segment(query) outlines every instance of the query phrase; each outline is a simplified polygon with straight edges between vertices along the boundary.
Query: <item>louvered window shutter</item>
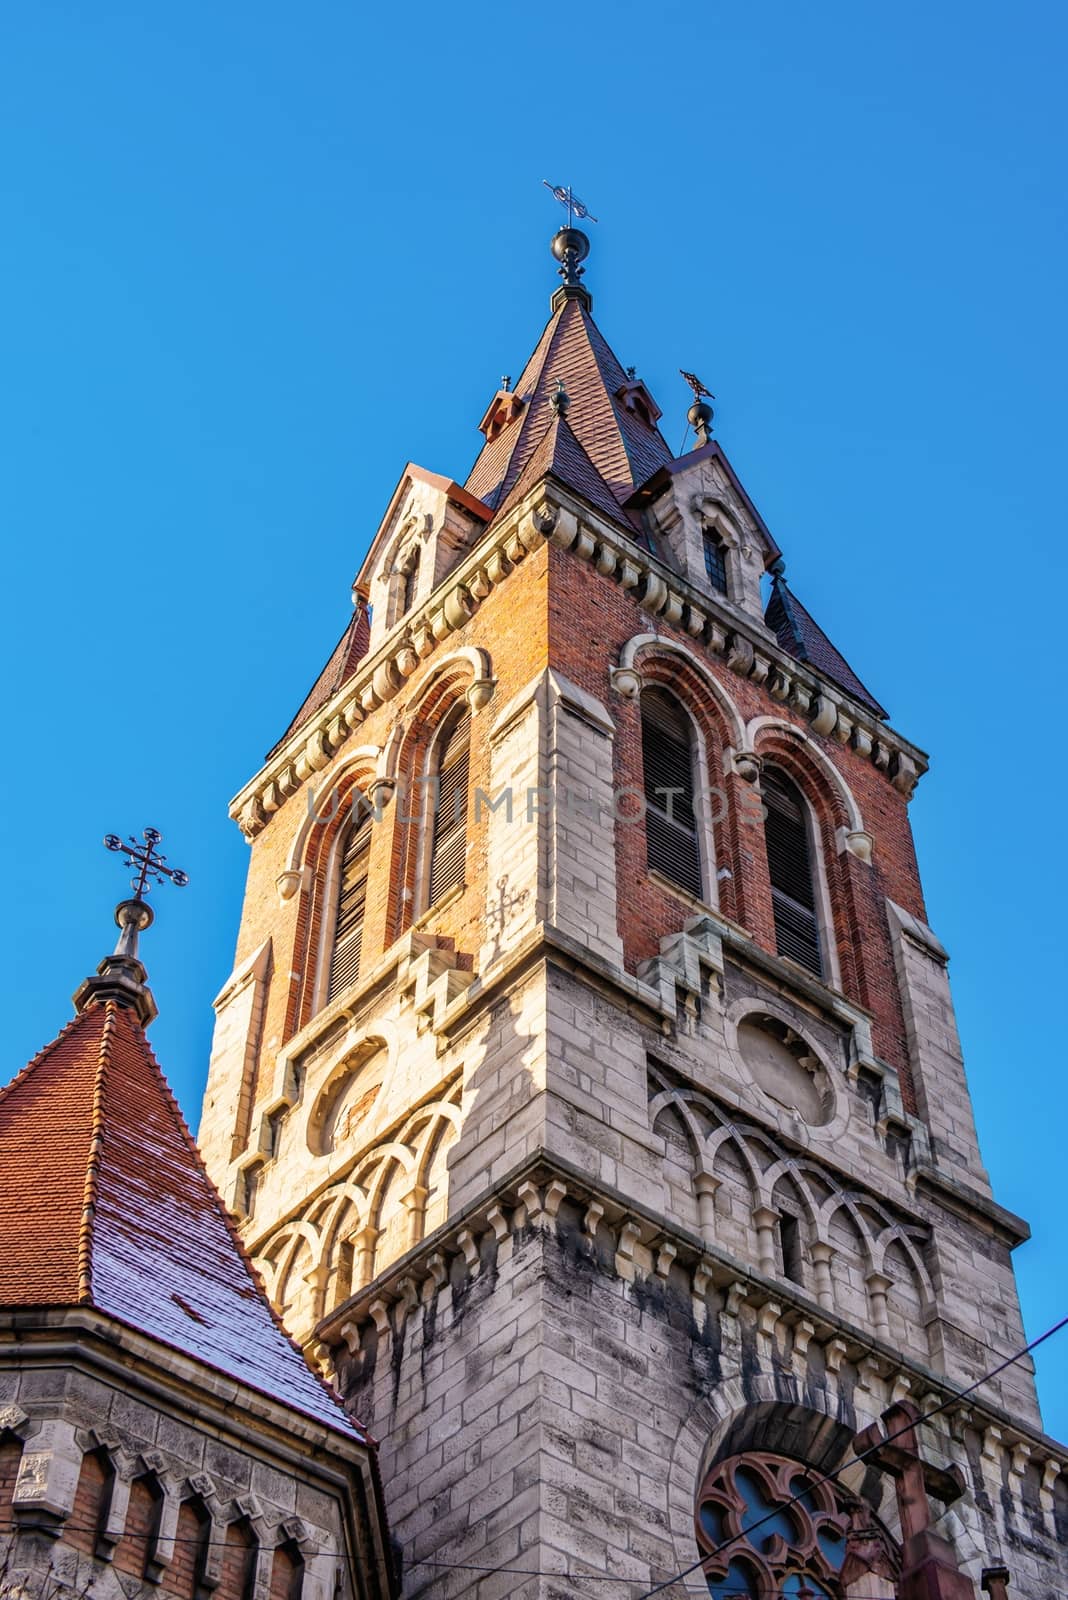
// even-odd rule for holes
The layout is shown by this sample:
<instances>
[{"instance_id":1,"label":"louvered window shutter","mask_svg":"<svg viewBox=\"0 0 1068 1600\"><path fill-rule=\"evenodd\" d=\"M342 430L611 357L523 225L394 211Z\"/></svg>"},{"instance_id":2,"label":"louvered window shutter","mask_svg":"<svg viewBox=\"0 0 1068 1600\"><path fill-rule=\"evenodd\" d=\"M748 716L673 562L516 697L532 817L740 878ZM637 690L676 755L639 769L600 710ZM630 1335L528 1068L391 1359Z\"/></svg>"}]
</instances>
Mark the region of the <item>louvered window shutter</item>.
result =
<instances>
[{"instance_id":1,"label":"louvered window shutter","mask_svg":"<svg viewBox=\"0 0 1068 1600\"><path fill-rule=\"evenodd\" d=\"M762 797L766 809L765 834L773 905L777 951L819 976L823 974L810 837L804 801L793 783L777 771L765 771L762 781Z\"/></svg>"},{"instance_id":2,"label":"louvered window shutter","mask_svg":"<svg viewBox=\"0 0 1068 1600\"><path fill-rule=\"evenodd\" d=\"M726 558L723 542L716 533L706 530L703 536L704 557L706 573L712 587L725 595L728 590L726 570Z\"/></svg>"},{"instance_id":3,"label":"louvered window shutter","mask_svg":"<svg viewBox=\"0 0 1068 1600\"><path fill-rule=\"evenodd\" d=\"M642 693L641 706L647 864L699 898L703 893L700 850L695 807L693 735L686 714L668 694L653 688Z\"/></svg>"},{"instance_id":4,"label":"louvered window shutter","mask_svg":"<svg viewBox=\"0 0 1068 1600\"><path fill-rule=\"evenodd\" d=\"M355 982L359 971L365 910L372 820L369 815L351 822L342 851L340 867L340 880L334 939L327 999L332 999Z\"/></svg>"},{"instance_id":5,"label":"louvered window shutter","mask_svg":"<svg viewBox=\"0 0 1068 1600\"><path fill-rule=\"evenodd\" d=\"M429 904L433 905L464 878L469 777L469 715L465 710L457 719L445 740L438 767L438 788L433 825L429 881Z\"/></svg>"}]
</instances>

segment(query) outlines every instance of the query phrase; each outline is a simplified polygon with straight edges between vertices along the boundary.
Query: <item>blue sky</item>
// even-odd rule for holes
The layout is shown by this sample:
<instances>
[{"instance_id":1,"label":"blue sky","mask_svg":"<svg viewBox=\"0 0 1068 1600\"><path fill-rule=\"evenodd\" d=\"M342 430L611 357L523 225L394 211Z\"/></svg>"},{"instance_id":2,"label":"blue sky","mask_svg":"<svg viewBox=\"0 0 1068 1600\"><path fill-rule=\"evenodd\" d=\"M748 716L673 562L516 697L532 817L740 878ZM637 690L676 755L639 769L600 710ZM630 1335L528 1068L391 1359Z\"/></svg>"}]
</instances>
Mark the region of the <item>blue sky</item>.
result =
<instances>
[{"instance_id":1,"label":"blue sky","mask_svg":"<svg viewBox=\"0 0 1068 1600\"><path fill-rule=\"evenodd\" d=\"M1062 750L1063 484L1066 247L1062 68L1068 23L1058 4L761 4L407 5L61 5L45 0L7 15L0 61L1 518L8 542L3 675L7 728L6 1077L68 1019L68 994L109 946L122 873L99 838L156 823L191 885L163 894L145 952L162 1013L152 1039L194 1125L209 1047L212 999L230 969L247 853L226 806L288 721L348 616L350 582L406 459L463 478L477 450L476 424L503 371L517 373L540 331L554 277L546 243L559 218L539 180L571 181L598 217L588 275L601 327L657 395L670 443L681 444L687 396L676 369L695 369L717 394L717 433L785 552L792 584L907 733L934 757L912 808L932 925L947 945L985 1154L1001 1203L1031 1219L1036 1237L1016 1255L1029 1334L1067 1311L1062 1182L1064 1143ZM1068 1336L1039 1362L1047 1428L1068 1437Z\"/></svg>"}]
</instances>

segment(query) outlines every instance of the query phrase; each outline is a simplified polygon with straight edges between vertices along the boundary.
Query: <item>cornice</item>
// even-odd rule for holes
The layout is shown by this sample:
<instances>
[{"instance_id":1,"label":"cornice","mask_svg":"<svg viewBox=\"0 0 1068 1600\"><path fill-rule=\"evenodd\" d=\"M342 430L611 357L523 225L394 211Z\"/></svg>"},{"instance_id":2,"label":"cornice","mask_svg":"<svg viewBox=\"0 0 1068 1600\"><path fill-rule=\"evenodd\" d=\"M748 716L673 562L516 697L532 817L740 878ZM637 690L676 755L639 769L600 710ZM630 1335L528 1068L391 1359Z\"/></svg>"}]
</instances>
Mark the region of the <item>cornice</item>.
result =
<instances>
[{"instance_id":1,"label":"cornice","mask_svg":"<svg viewBox=\"0 0 1068 1600\"><path fill-rule=\"evenodd\" d=\"M802 1328L810 1340L825 1347L827 1370L837 1373L843 1359L886 1383L941 1407L951 1428L972 1425L1008 1454L1024 1446L1039 1464L1055 1463L1055 1472L1068 1468L1068 1448L995 1403L959 1387L954 1380L821 1305L790 1281L772 1278L632 1198L610 1188L559 1155L540 1147L487 1187L484 1192L320 1322L309 1340L316 1357L337 1367L342 1346L359 1365L363 1330L372 1322L382 1334L403 1333L404 1323L455 1279L455 1268L465 1267L469 1284L483 1274L480 1238L492 1231L498 1246L509 1236L538 1232L556 1236L559 1210L565 1198L583 1209L592 1262L592 1235L602 1224L614 1237L617 1268L621 1257L633 1261L635 1244L641 1244L653 1265L650 1273L633 1272L666 1283L669 1270L681 1269L697 1304L712 1286L725 1295L727 1315L732 1304L745 1303L757 1312L761 1331L775 1335L787 1326Z\"/></svg>"},{"instance_id":2,"label":"cornice","mask_svg":"<svg viewBox=\"0 0 1068 1600\"><path fill-rule=\"evenodd\" d=\"M855 749L908 799L928 764L925 753L881 721L817 670L785 653L761 624L700 590L554 480L546 479L533 490L469 553L416 611L396 627L323 708L297 731L234 798L229 811L250 841L289 797L326 766L371 711L395 697L407 681L450 635L462 629L480 605L530 553L551 542L594 566L599 573L633 593L642 611L688 634L739 676L765 686L772 700L801 714L818 734Z\"/></svg>"}]
</instances>

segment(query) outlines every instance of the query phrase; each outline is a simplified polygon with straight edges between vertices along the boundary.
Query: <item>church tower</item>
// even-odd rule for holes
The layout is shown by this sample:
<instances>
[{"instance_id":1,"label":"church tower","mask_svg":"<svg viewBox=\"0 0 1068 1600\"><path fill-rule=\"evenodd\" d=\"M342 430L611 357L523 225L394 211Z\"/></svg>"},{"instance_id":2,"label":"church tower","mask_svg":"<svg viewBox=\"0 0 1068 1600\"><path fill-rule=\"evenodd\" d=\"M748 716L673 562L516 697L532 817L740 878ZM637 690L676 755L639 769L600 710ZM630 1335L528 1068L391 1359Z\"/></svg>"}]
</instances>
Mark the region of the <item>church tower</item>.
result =
<instances>
[{"instance_id":1,"label":"church tower","mask_svg":"<svg viewBox=\"0 0 1068 1600\"><path fill-rule=\"evenodd\" d=\"M560 278L545 328L515 387L505 382L481 418L482 448L465 482L407 465L355 582L353 617L293 721L232 808L252 850L235 970L222 991L199 1141L284 1320L378 1438L392 1526L404 1549L406 1594L625 1597L708 1588L713 1596L997 1595L1050 1596L1068 1583L1068 1457L1041 1429L1025 1345L1010 1253L1028 1229L994 1200L979 1151L947 979L947 953L927 923L907 811L926 763L789 587L779 546L712 434L712 411L694 380L694 448L676 458L660 433L657 401L599 332L583 274L589 239L570 225L552 240Z\"/></svg>"}]
</instances>

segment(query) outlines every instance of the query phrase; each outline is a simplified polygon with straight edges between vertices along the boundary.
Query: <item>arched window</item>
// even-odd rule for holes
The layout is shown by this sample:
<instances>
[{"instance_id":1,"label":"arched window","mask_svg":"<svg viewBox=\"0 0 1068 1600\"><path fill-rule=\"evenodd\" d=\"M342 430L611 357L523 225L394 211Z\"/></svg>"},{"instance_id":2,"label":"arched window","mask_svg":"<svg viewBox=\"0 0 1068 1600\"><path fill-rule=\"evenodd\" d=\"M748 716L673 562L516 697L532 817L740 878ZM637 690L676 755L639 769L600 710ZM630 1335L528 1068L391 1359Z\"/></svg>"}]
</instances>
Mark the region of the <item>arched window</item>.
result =
<instances>
[{"instance_id":1,"label":"arched window","mask_svg":"<svg viewBox=\"0 0 1068 1600\"><path fill-rule=\"evenodd\" d=\"M648 866L699 898L703 892L701 857L696 810L694 737L691 723L679 704L665 691L652 687L641 694L642 750Z\"/></svg>"},{"instance_id":2,"label":"arched window","mask_svg":"<svg viewBox=\"0 0 1068 1600\"><path fill-rule=\"evenodd\" d=\"M205 1582L212 1525L210 1516L202 1500L197 1496L189 1496L180 1506L175 1539L175 1553L168 1577L168 1588L185 1600L207 1600L210 1589Z\"/></svg>"},{"instance_id":3,"label":"arched window","mask_svg":"<svg viewBox=\"0 0 1068 1600\"><path fill-rule=\"evenodd\" d=\"M355 814L349 824L341 846L338 894L327 997L330 1001L356 981L360 966L366 899L372 823L371 814Z\"/></svg>"},{"instance_id":4,"label":"arched window","mask_svg":"<svg viewBox=\"0 0 1068 1600\"><path fill-rule=\"evenodd\" d=\"M258 1548L255 1533L248 1519L243 1517L227 1526L223 1545L220 1580L216 1593L218 1600L253 1600L256 1572Z\"/></svg>"},{"instance_id":5,"label":"arched window","mask_svg":"<svg viewBox=\"0 0 1068 1600\"><path fill-rule=\"evenodd\" d=\"M114 1540L106 1535L115 1481L115 1469L108 1451L101 1446L83 1455L76 1492L73 1513L64 1533L65 1539L83 1554L109 1558Z\"/></svg>"},{"instance_id":6,"label":"arched window","mask_svg":"<svg viewBox=\"0 0 1068 1600\"><path fill-rule=\"evenodd\" d=\"M288 1540L275 1549L272 1564L270 1588L270 1600L300 1600L304 1576L304 1559L298 1546L293 1540Z\"/></svg>"},{"instance_id":7,"label":"arched window","mask_svg":"<svg viewBox=\"0 0 1068 1600\"><path fill-rule=\"evenodd\" d=\"M408 613L415 603L420 567L420 548L416 545L409 551L401 570L401 580L397 615L398 619Z\"/></svg>"},{"instance_id":8,"label":"arched window","mask_svg":"<svg viewBox=\"0 0 1068 1600\"><path fill-rule=\"evenodd\" d=\"M154 1474L148 1471L132 1482L122 1538L115 1550L113 1564L117 1570L154 1583L159 1583L163 1568L156 1558L164 1501L163 1490Z\"/></svg>"},{"instance_id":9,"label":"arched window","mask_svg":"<svg viewBox=\"0 0 1068 1600\"><path fill-rule=\"evenodd\" d=\"M436 783L429 785L431 838L428 893L428 905L432 906L464 879L469 778L469 743L470 718L466 705L450 719L442 730L435 770Z\"/></svg>"},{"instance_id":10,"label":"arched window","mask_svg":"<svg viewBox=\"0 0 1068 1600\"><path fill-rule=\"evenodd\" d=\"M777 769L764 771L761 786L765 812L765 836L772 897L777 952L819 976L823 975L811 830L807 805L795 784Z\"/></svg>"},{"instance_id":11,"label":"arched window","mask_svg":"<svg viewBox=\"0 0 1068 1600\"><path fill-rule=\"evenodd\" d=\"M714 530L705 529L703 533L703 549L706 574L713 589L725 595L728 593L725 546L721 538Z\"/></svg>"},{"instance_id":12,"label":"arched window","mask_svg":"<svg viewBox=\"0 0 1068 1600\"><path fill-rule=\"evenodd\" d=\"M772 1454L752 1453L728 1458L711 1468L698 1493L696 1522L699 1548L706 1554L705 1577L712 1600L763 1600L767 1596L811 1596L813 1600L841 1600L844 1590L841 1575L857 1504L838 1487L807 1471L800 1462ZM873 1547L882 1543L873 1525Z\"/></svg>"}]
</instances>

